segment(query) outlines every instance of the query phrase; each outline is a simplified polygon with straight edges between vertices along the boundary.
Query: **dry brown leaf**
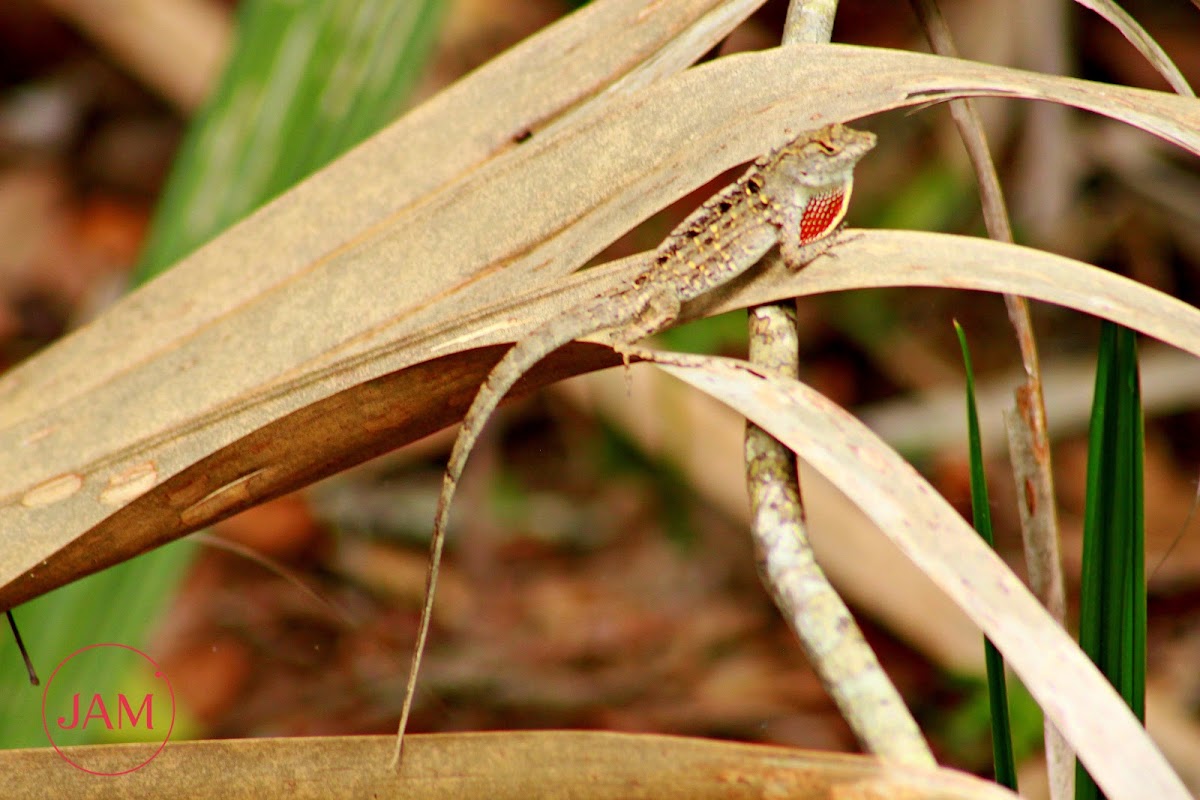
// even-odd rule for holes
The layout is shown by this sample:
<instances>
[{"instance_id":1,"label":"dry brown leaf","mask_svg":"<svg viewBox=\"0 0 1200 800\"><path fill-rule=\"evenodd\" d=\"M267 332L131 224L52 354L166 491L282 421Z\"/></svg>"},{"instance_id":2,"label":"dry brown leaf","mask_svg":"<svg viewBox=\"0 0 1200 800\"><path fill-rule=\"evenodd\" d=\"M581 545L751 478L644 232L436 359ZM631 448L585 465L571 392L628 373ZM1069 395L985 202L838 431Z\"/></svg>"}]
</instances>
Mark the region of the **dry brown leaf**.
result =
<instances>
[{"instance_id":1,"label":"dry brown leaf","mask_svg":"<svg viewBox=\"0 0 1200 800\"><path fill-rule=\"evenodd\" d=\"M1013 794L993 784L953 770L920 770L883 764L866 756L809 753L787 748L665 736L607 733L541 731L529 732L420 735L406 736L404 768L399 776L385 766L395 741L390 737L326 737L185 742L170 745L147 767L116 779L94 776L69 767L50 749L0 751L0 768L6 776L5 795L15 800L47 797L108 798L119 779L122 798L284 798L288 799L386 797L483 799L546 797L591 798L741 798L784 797L811 800L1012 800ZM85 757L94 769L128 765L130 752L144 744L71 748L73 758Z\"/></svg>"}]
</instances>

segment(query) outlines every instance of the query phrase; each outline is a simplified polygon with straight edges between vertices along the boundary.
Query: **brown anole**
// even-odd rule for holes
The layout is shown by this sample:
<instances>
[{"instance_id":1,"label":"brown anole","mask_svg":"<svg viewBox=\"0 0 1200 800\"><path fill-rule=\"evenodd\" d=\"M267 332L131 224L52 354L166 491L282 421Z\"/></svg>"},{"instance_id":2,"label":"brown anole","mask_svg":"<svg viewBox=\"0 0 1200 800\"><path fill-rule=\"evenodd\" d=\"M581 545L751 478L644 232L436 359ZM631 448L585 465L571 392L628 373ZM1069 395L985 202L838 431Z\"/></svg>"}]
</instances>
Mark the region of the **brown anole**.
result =
<instances>
[{"instance_id":1,"label":"brown anole","mask_svg":"<svg viewBox=\"0 0 1200 800\"><path fill-rule=\"evenodd\" d=\"M465 416L450 456L436 512L425 598L398 731L393 766L398 768L420 663L429 630L435 589L451 501L468 457L485 423L510 388L543 358L574 339L603 332L618 351L671 325L677 318L682 304L729 282L753 266L777 243L787 265L797 270L829 248L842 225L851 194L854 166L875 145L876 135L834 124L802 134L791 142L758 159L738 180L721 190L690 214L659 246L650 266L628 285L608 290L576 309L547 321L513 346L488 374Z\"/></svg>"}]
</instances>

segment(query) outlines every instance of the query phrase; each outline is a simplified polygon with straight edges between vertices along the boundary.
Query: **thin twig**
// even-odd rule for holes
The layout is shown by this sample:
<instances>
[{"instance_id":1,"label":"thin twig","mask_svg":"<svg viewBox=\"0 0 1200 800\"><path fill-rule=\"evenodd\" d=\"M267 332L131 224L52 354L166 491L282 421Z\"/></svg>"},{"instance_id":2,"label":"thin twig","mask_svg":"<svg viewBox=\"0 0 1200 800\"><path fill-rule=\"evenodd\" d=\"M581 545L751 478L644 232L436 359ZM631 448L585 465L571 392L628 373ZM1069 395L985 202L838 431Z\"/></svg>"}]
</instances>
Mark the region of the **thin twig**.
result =
<instances>
[{"instance_id":1,"label":"thin twig","mask_svg":"<svg viewBox=\"0 0 1200 800\"><path fill-rule=\"evenodd\" d=\"M30 684L34 686L40 685L40 681L37 675L30 656L25 646L16 623L14 616L11 610L6 610L6 615L20 653L24 660L27 671Z\"/></svg>"},{"instance_id":2,"label":"thin twig","mask_svg":"<svg viewBox=\"0 0 1200 800\"><path fill-rule=\"evenodd\" d=\"M237 542L202 531L193 534L190 538L194 541L209 547L230 552L256 564L286 581L339 621L348 629L360 628L361 623L345 610L341 608L309 586L293 572L275 560L254 549Z\"/></svg>"}]
</instances>

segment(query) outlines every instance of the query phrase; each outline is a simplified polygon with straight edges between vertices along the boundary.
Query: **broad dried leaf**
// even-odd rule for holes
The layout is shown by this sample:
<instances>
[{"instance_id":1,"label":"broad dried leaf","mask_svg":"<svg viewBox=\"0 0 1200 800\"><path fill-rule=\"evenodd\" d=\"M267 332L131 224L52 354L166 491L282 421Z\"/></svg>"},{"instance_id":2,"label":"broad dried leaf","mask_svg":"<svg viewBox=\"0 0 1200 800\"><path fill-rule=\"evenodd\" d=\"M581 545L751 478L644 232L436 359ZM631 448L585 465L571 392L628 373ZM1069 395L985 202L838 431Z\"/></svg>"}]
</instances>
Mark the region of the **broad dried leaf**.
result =
<instances>
[{"instance_id":1,"label":"broad dried leaf","mask_svg":"<svg viewBox=\"0 0 1200 800\"><path fill-rule=\"evenodd\" d=\"M733 165L821 122L974 93L1052 99L1116 116L1200 152L1200 104L1176 96L1032 74L929 56L842 46L794 46L718 60L607 103L605 108L501 153L495 140L480 150L494 156L434 191L407 147L425 129L407 118L184 261L95 322L9 374L0 383L1 605L9 606L427 433L456 419L498 351L466 351L509 340L595 289L628 278L621 269L590 273L561 292L562 277L639 220ZM530 384L608 363L600 353L572 361L570 350L531 376ZM887 262L861 266L863 286ZM420 199L390 187L413 180ZM962 286L947 264L945 285ZM997 281L1007 291L1024 291L1026 285ZM437 148L425 137L418 153Z\"/></svg>"}]
</instances>

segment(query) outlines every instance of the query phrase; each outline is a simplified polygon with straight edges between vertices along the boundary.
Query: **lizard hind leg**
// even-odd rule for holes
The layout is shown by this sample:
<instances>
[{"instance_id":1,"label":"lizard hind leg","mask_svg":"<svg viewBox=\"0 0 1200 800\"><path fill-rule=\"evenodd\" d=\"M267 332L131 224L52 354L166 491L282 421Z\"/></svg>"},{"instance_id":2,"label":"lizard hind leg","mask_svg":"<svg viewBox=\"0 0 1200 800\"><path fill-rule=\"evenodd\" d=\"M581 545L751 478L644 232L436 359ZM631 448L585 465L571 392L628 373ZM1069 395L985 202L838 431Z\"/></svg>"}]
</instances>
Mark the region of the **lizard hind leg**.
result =
<instances>
[{"instance_id":1,"label":"lizard hind leg","mask_svg":"<svg viewBox=\"0 0 1200 800\"><path fill-rule=\"evenodd\" d=\"M634 346L639 341L670 326L679 316L681 304L677 295L672 292L659 291L647 295L638 313L629 324L613 331L608 337L613 350L622 356L623 362L627 393L631 393L631 357L638 355L641 350Z\"/></svg>"}]
</instances>

